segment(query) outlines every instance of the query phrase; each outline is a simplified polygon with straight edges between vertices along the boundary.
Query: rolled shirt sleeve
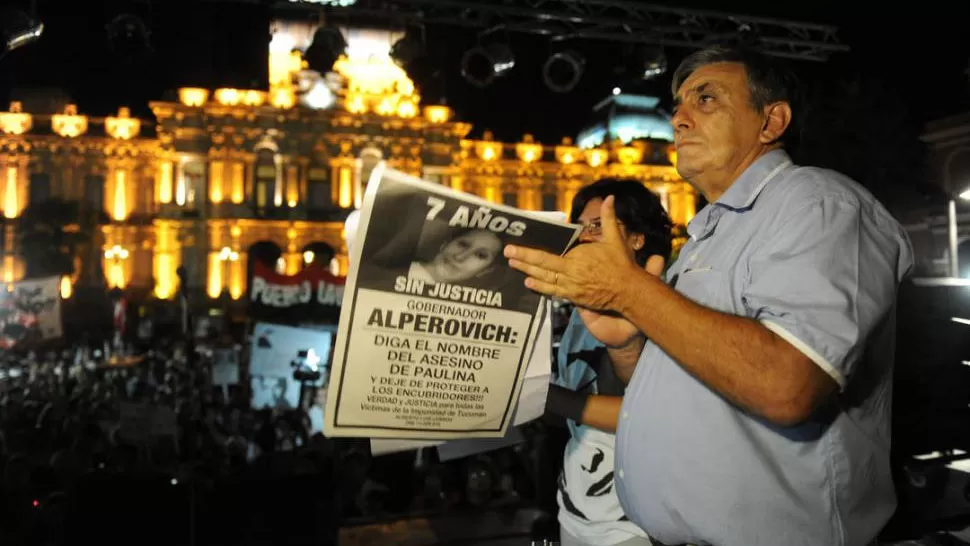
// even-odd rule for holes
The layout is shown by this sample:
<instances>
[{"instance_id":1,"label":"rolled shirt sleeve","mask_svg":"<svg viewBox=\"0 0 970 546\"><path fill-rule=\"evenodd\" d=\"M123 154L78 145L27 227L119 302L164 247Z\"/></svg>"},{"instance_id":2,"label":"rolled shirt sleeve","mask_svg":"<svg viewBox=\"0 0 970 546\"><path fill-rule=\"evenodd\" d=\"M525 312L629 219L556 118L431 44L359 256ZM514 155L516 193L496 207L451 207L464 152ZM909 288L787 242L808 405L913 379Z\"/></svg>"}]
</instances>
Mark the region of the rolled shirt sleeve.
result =
<instances>
[{"instance_id":1,"label":"rolled shirt sleeve","mask_svg":"<svg viewBox=\"0 0 970 546\"><path fill-rule=\"evenodd\" d=\"M748 284L742 293L742 301L748 314L811 359L844 389L863 353L866 339L892 307L898 284L899 241L895 231L868 216L867 211L856 202L820 197L799 208L768 235L766 240L750 259Z\"/></svg>"}]
</instances>

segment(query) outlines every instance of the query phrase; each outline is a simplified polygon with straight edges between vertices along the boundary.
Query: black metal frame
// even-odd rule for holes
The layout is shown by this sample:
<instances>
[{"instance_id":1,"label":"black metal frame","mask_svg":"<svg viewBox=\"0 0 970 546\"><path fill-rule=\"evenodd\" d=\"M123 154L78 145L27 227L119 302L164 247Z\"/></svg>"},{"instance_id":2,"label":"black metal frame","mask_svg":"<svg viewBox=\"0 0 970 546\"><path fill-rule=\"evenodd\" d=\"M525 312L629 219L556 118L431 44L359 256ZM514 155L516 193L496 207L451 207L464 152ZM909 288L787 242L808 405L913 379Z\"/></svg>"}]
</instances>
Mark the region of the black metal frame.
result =
<instances>
[{"instance_id":1,"label":"black metal frame","mask_svg":"<svg viewBox=\"0 0 970 546\"><path fill-rule=\"evenodd\" d=\"M825 62L831 54L850 50L838 40L835 26L687 8L663 6L626 0L512 0L494 1L472 0L357 0L352 6L340 7L312 1L297 2L277 0L275 4L280 7L316 11L325 10L330 20L336 22L351 17L363 17L403 24L427 24L485 29L503 28L508 31L549 36L555 40L580 39L697 49L722 41L747 37L753 45L768 55L798 60ZM219 0L230 2L256 2L261 0Z\"/></svg>"}]
</instances>

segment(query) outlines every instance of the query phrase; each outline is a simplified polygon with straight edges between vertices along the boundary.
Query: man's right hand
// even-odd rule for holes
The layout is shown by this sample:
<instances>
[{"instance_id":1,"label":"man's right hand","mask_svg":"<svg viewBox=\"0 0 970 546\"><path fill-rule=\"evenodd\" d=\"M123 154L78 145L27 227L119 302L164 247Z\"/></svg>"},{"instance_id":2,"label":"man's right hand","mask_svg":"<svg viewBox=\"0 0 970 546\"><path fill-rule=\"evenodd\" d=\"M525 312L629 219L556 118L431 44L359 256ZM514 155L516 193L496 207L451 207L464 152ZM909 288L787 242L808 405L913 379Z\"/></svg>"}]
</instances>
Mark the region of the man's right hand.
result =
<instances>
[{"instance_id":1,"label":"man's right hand","mask_svg":"<svg viewBox=\"0 0 970 546\"><path fill-rule=\"evenodd\" d=\"M584 308L577 308L578 313L588 331L598 340L609 348L616 349L625 348L642 339L642 334L632 323L622 316L614 313L606 313ZM663 272L665 264L664 257L654 255L649 257L645 265L645 270L652 275L659 277Z\"/></svg>"}]
</instances>

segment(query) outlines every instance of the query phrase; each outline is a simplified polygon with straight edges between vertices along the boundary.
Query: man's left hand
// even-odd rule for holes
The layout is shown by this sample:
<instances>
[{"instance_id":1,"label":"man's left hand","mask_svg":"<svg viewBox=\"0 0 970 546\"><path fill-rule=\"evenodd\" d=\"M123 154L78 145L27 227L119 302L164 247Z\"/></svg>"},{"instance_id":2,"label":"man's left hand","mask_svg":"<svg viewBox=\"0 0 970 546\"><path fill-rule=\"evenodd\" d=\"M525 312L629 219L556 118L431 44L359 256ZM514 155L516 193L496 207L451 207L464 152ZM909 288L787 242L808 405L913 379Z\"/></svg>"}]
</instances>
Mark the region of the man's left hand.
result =
<instances>
[{"instance_id":1,"label":"man's left hand","mask_svg":"<svg viewBox=\"0 0 970 546\"><path fill-rule=\"evenodd\" d=\"M580 307L604 311L619 311L623 287L636 276L645 272L637 265L627 248L615 216L614 198L610 195L602 202L601 209L602 240L598 242L592 242L576 246L563 257L539 250L507 244L505 250L510 266L526 274L525 286L539 293L565 299Z\"/></svg>"}]
</instances>

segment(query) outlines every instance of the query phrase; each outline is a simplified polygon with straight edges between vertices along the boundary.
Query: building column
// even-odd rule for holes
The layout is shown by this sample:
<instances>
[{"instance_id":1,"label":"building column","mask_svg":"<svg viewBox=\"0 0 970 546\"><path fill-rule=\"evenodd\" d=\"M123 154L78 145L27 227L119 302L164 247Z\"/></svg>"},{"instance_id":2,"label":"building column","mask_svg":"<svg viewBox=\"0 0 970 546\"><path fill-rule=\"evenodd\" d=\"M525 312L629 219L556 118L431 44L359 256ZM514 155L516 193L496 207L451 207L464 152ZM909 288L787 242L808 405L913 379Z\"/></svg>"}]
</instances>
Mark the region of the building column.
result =
<instances>
[{"instance_id":1,"label":"building column","mask_svg":"<svg viewBox=\"0 0 970 546\"><path fill-rule=\"evenodd\" d=\"M126 159L121 160L113 159L108 161L103 193L104 197L103 209L110 219L117 222L123 222L127 220L133 209L135 195L133 177L135 170L133 161Z\"/></svg>"},{"instance_id":2,"label":"building column","mask_svg":"<svg viewBox=\"0 0 970 546\"><path fill-rule=\"evenodd\" d=\"M353 207L356 199L354 192L354 184L355 159L350 157L339 157L331 160L332 183L332 200L341 208L347 209Z\"/></svg>"},{"instance_id":3,"label":"building column","mask_svg":"<svg viewBox=\"0 0 970 546\"><path fill-rule=\"evenodd\" d=\"M567 214L567 218L571 213L572 202L581 185L581 181L571 179L559 184L559 192L557 198L557 205L559 209Z\"/></svg>"},{"instance_id":4,"label":"building column","mask_svg":"<svg viewBox=\"0 0 970 546\"><path fill-rule=\"evenodd\" d=\"M180 245L178 237L178 226L176 222L165 220L155 220L155 245L153 259L153 265L155 284L154 290L155 296L161 299L170 299L175 295L178 287L178 279L176 271L180 264Z\"/></svg>"},{"instance_id":5,"label":"building column","mask_svg":"<svg viewBox=\"0 0 970 546\"><path fill-rule=\"evenodd\" d=\"M222 203L226 198L226 187L225 183L226 177L226 161L222 158L210 158L209 165L209 186L208 199L210 203L218 205Z\"/></svg>"}]
</instances>

